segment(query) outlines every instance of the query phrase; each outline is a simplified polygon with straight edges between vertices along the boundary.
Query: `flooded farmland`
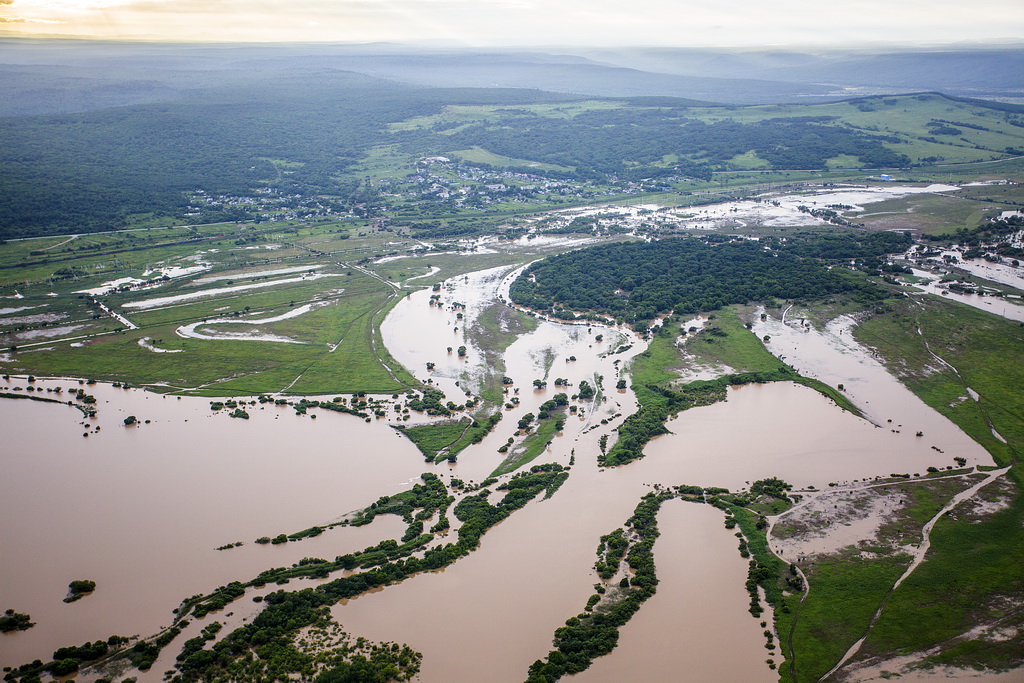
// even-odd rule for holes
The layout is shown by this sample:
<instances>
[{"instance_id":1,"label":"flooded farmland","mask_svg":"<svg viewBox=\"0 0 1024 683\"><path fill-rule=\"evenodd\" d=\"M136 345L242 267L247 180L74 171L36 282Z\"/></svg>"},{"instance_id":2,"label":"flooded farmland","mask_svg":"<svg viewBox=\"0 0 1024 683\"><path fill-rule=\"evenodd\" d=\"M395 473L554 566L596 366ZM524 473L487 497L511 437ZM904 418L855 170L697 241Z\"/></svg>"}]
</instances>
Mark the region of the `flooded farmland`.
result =
<instances>
[{"instance_id":1,"label":"flooded farmland","mask_svg":"<svg viewBox=\"0 0 1024 683\"><path fill-rule=\"evenodd\" d=\"M86 439L76 410L24 401L6 402L7 442L16 445L0 498L4 518L19 521L4 527L3 548L19 561L3 566L2 582L24 597L11 604L33 616L40 626L0 641L5 664L46 656L55 646L119 634L149 634L171 621L171 609L184 597L309 556L333 557L400 534L399 520L386 518L367 527L334 529L319 537L278 547L253 545L252 539L330 522L378 497L404 489L427 466L415 448L381 421L369 424L347 415L324 415L315 421L270 404L246 422L212 414L203 399L180 399L95 385L101 413ZM610 434L635 407L631 392L609 392L596 403L585 402L537 462L576 463L569 480L552 499L534 503L488 533L479 550L444 571L425 574L334 607L334 616L348 631L371 639L404 642L425 654L420 680L521 680L528 665L548 652L553 631L581 608L594 584L594 547L598 538L622 525L641 496L655 485L693 484L741 489L757 478L779 476L801 486L859 479L895 471L918 471L960 455L987 464L987 455L925 406L895 414L907 427L899 434L843 412L813 390L788 383L732 389L727 402L688 411L668 423L672 433L650 443L642 460L623 467L601 470L595 463L599 437ZM726 661L706 660L698 639L686 653L694 669L771 679L757 622L743 611L743 563L721 525L721 513L709 508L672 503L661 515L667 522L654 555L665 568L665 588L623 631L621 648L580 678L615 681L618 672L649 661L651 681L679 666L644 654L663 631L706 633L706 610L672 608L695 583L714 604L741 604L725 621L754 635L734 638L735 654ZM507 348L504 373L513 378L520 402L510 416L536 410L555 390L533 390L532 379L564 376L572 384L601 375L606 387L643 343L626 330L544 321ZM499 295L504 269L461 278L444 289L444 306L428 306L429 289L408 296L388 319L383 331L395 357L417 369L430 357L448 358L444 347L466 340L462 329ZM790 342L781 323L770 328L786 352L805 361L809 371L834 368L877 423L888 412L878 404L891 388L860 363L841 371L832 358L796 347L816 336L794 331ZM479 444L464 451L457 464L437 467L440 474L480 481L504 459L496 450L515 430L510 418ZM448 392L474 376L479 356L440 364L431 377ZM78 577L98 581L97 593L70 606L61 602L66 584ZM129 413L153 422L133 428L120 424ZM631 351L611 355L613 340L633 342ZM39 421L49 423L46 448L37 443ZM213 549L236 540L246 545L221 552ZM700 563L688 560L693 545L700 545ZM464 303L459 320L449 303ZM912 435L923 425L928 441Z\"/></svg>"},{"instance_id":2,"label":"flooded farmland","mask_svg":"<svg viewBox=\"0 0 1024 683\"><path fill-rule=\"evenodd\" d=\"M34 629L0 637L0 661L9 666L48 656L57 647L113 635L149 635L169 623L180 600L234 580L251 578L267 567L291 564L303 557L348 552L374 544L384 532L401 533L401 520L385 518L370 527L336 529L315 538L279 546L253 544L255 538L293 532L332 521L382 495L402 491L424 468L417 449L384 424L367 424L352 416L327 414L316 420L297 417L289 407L254 410L249 421L212 413L206 399L169 397L96 385L87 388L98 398L99 417L84 421L76 409L24 400L4 401L5 474L0 480L0 543L6 561L0 564L0 584L5 605L33 615ZM69 581L80 579L96 580L97 592L72 604L63 603ZM129 414L151 423L126 428L122 422ZM219 552L214 548L239 541L246 545ZM66 381L36 383L68 386Z\"/></svg>"},{"instance_id":3,"label":"flooded farmland","mask_svg":"<svg viewBox=\"0 0 1024 683\"><path fill-rule=\"evenodd\" d=\"M408 489L422 471L436 472L443 480L483 481L507 459L498 449L516 436L516 420L557 394L556 378L575 388L584 380L600 388L596 401L571 401L576 411L535 462L572 465L570 478L551 499L535 501L488 532L478 550L444 570L418 574L398 584L334 605L331 613L348 632L374 640L404 642L425 655L419 681L522 681L530 664L548 653L554 631L584 607L596 581L594 549L600 537L623 525L642 496L660 486L687 484L741 490L757 479L777 476L799 487L827 488L896 473L919 473L963 458L969 465L992 465L989 454L909 392L852 338L852 319L839 319L822 330L771 315L752 324L755 334L772 338L768 348L802 373L843 389L866 416L858 418L807 387L784 382L731 388L727 401L686 411L668 422L670 432L651 441L642 459L618 468L598 468L596 454L637 405L632 391L612 389L647 343L626 328L539 319L498 354L471 331L502 304L515 267L505 266L459 276L401 299L381 327L382 338L396 360L455 400L482 390L495 375L508 377L505 417L489 435L460 454L457 463L427 464L412 443L390 427L396 416L366 421L349 415L298 416L289 406L260 405L246 421L211 411L208 399L168 397L99 384L86 388L98 398L99 416L87 419L70 407L11 400L4 402L5 468L0 484L1 607L30 613L37 627L0 638L0 664L14 665L49 656L56 647L119 634L148 636L169 624L181 599L309 557L333 558L403 534L400 519L388 515L365 527L340 527L297 543L255 544L254 539L328 524L384 496ZM746 613L745 563L716 508L672 501L659 514L662 535L653 549L662 583L658 592L622 630L618 648L577 678L584 681L674 680L687 671L697 680L772 680L759 621ZM73 604L62 603L70 580L95 579L95 593ZM39 388L80 386L67 379L37 381ZM25 379L11 378L0 390L26 385ZM500 331L510 323L501 316L493 320ZM142 680L160 680L158 666ZM726 657L715 643L730 642ZM130 414L141 424L124 426Z\"/></svg>"}]
</instances>

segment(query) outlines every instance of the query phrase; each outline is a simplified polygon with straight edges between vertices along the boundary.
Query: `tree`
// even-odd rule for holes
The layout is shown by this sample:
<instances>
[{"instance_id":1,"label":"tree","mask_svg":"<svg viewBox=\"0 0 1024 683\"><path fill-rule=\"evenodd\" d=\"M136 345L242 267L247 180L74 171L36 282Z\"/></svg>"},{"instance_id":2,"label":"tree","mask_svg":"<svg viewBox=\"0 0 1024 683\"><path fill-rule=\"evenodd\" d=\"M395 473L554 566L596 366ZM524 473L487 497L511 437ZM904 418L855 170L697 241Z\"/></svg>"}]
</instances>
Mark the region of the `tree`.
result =
<instances>
[{"instance_id":1,"label":"tree","mask_svg":"<svg viewBox=\"0 0 1024 683\"><path fill-rule=\"evenodd\" d=\"M592 399L595 395L596 391L586 380L582 380L579 384L578 392L577 394L580 399L585 400Z\"/></svg>"},{"instance_id":2,"label":"tree","mask_svg":"<svg viewBox=\"0 0 1024 683\"><path fill-rule=\"evenodd\" d=\"M315 679L316 683L386 683L391 678L362 655L356 655L348 662L344 662L333 668L323 672Z\"/></svg>"},{"instance_id":3,"label":"tree","mask_svg":"<svg viewBox=\"0 0 1024 683\"><path fill-rule=\"evenodd\" d=\"M69 658L51 662L46 668L55 676L65 676L77 671L79 667L78 662L75 660Z\"/></svg>"}]
</instances>

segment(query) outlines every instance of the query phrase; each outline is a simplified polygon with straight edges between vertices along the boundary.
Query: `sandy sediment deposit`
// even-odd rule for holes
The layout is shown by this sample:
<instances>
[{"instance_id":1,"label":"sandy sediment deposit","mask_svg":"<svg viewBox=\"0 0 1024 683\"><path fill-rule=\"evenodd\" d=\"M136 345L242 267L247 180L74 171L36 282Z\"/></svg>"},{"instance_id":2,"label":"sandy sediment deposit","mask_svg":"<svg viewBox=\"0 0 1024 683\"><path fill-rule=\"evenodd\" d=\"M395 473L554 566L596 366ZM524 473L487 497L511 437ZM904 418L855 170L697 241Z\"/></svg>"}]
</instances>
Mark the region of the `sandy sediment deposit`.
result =
<instances>
[{"instance_id":1,"label":"sandy sediment deposit","mask_svg":"<svg viewBox=\"0 0 1024 683\"><path fill-rule=\"evenodd\" d=\"M185 294L134 301L123 304L124 308L151 309L163 306L214 296L299 282L306 280L314 280L329 277L338 277L338 274L312 274L303 277L289 278L264 282L260 282L237 286L209 289Z\"/></svg>"},{"instance_id":2,"label":"sandy sediment deposit","mask_svg":"<svg viewBox=\"0 0 1024 683\"><path fill-rule=\"evenodd\" d=\"M303 272L307 272L323 268L323 265L305 265L269 270L254 270L231 274L225 274L206 276L196 279L193 284L205 284L219 281L243 279L250 279L260 277L268 277Z\"/></svg>"}]
</instances>

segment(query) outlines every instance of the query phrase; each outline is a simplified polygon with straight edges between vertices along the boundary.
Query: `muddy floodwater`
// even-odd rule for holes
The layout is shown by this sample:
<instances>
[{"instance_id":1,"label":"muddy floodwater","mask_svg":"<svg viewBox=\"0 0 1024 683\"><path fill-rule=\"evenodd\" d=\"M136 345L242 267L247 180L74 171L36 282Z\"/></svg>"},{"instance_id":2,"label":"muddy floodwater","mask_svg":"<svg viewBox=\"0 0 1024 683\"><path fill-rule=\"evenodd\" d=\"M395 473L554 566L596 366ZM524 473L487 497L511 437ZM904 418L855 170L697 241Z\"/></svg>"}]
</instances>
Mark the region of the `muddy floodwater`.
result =
<instances>
[{"instance_id":1,"label":"muddy floodwater","mask_svg":"<svg viewBox=\"0 0 1024 683\"><path fill-rule=\"evenodd\" d=\"M759 336L769 335L769 349L804 375L818 379L834 387L842 386L845 394L864 413L866 418L893 437L882 442L906 450L905 456L896 456L893 461L916 467L925 460L939 460L940 449L945 460L949 461L956 456L967 458L972 464L993 464L988 453L949 420L928 406L888 372L878 359L856 341L853 332L855 321L847 316L839 317L820 330L792 310L781 318L770 316L754 323L753 331ZM965 393L963 400L974 400Z\"/></svg>"},{"instance_id":2,"label":"muddy floodwater","mask_svg":"<svg viewBox=\"0 0 1024 683\"><path fill-rule=\"evenodd\" d=\"M571 678L582 683L616 683L635 679L636 672L642 671L644 681L741 681L752 683L777 681L778 675L766 667L763 630L748 612L749 600L745 593L729 588L744 584L747 577L747 562L736 553L736 537L723 527L721 512L711 507L682 501L668 501L658 515L660 536L653 547L659 575L658 591L621 631L618 647L609 655L601 658L587 671ZM695 615L700 621L700 628L694 628Z\"/></svg>"},{"instance_id":3,"label":"muddy floodwater","mask_svg":"<svg viewBox=\"0 0 1024 683\"><path fill-rule=\"evenodd\" d=\"M920 413L900 412L934 432L926 443L909 431L883 427L838 409L830 400L803 386L783 383L732 389L727 402L685 412L668 424L673 433L652 441L643 460L605 471L595 465L599 437L613 431L636 406L631 392L607 391L603 402L580 404L586 415L572 418L539 461L576 462L569 480L553 499L530 505L488 533L480 550L452 567L336 606L333 615L354 632L375 639L395 638L425 653L422 681L470 680L521 681L528 665L548 652L554 630L582 609L596 579L592 569L597 538L622 525L641 496L655 483L716 485L740 490L759 477L779 476L802 486L872 477L894 471L924 471L927 466L951 463L955 454L989 465L988 455L955 429L940 430L942 418L919 402ZM710 543L706 534L722 532L721 513L710 508L697 512L687 511L685 524L670 522L655 561L673 568L698 543L706 567L734 566L738 575L718 570L693 576L713 602L721 600L729 629L746 621L754 636L730 640L731 657L694 662L695 670L717 671L722 680L772 680L759 627L746 611L742 560L729 533ZM509 416L531 412L554 392L527 390L532 379L565 376L574 384L600 374L607 389L627 359L644 348L643 342L614 328L541 321L535 331L521 336L505 353L505 373L513 379L521 402ZM646 620L647 604L623 631L623 643L635 643L594 664L595 680L614 680L622 663L647 659L636 652L644 642L657 642L669 617L676 632L702 632L707 618L701 610L672 610L678 598L669 579L668 593ZM502 460L495 451L515 429L508 418L482 443L463 452L453 470L466 479L481 479ZM413 296L406 301L423 346L437 346L450 336L453 317ZM632 669L651 681L671 670L671 662L656 659ZM477 303L486 293L478 288L472 292L455 291L441 298ZM608 354L617 345L606 342L620 334L635 347L625 354ZM866 401L877 396L867 389L857 395ZM467 311L481 310L482 304L468 303ZM501 290L492 278L488 290ZM727 610L731 600L740 611Z\"/></svg>"},{"instance_id":4,"label":"muddy floodwater","mask_svg":"<svg viewBox=\"0 0 1024 683\"><path fill-rule=\"evenodd\" d=\"M96 385L83 387L98 398L99 418L84 421L77 409L25 400L3 401L4 459L0 488L0 545L0 605L31 615L35 628L0 637L0 663L15 666L38 657L46 660L56 647L118 635L149 635L171 622L172 610L185 598L235 580L248 580L266 568L291 564L308 555L329 557L370 546L383 537L399 536L404 526L398 518L386 518L368 527L336 529L315 538L279 546L253 544L255 538L290 533L331 521L386 494L398 492L423 471L422 455L385 424L369 424L349 415L327 413L314 420L296 416L291 408L249 408L252 419L240 420L212 413L207 400L166 398L146 392ZM96 592L72 604L63 603L70 580L95 580ZM129 413L152 423L126 428L122 422ZM72 386L68 381L36 382L37 386ZM246 545L221 552L214 548L239 541ZM0 390L25 383L11 379Z\"/></svg>"},{"instance_id":5,"label":"muddy floodwater","mask_svg":"<svg viewBox=\"0 0 1024 683\"><path fill-rule=\"evenodd\" d=\"M517 419L558 393L553 380L564 377L573 388L586 380L600 389L597 401L574 401L577 411L536 462L574 463L568 481L551 499L534 501L485 534L480 549L451 566L336 605L332 612L349 634L405 643L425 654L420 681L522 681L531 662L548 654L554 630L583 609L597 579L593 569L598 538L625 524L641 497L656 485L694 484L742 489L758 478L778 476L798 486L817 486L948 465L958 455L972 464L992 464L983 450L908 392L850 338L848 327L818 332L769 318L754 330L772 336L772 349L803 372L833 384L842 382L868 419L840 411L830 400L803 386L785 383L731 389L725 402L684 412L667 424L672 433L651 441L642 459L620 468L602 469L595 464L602 435L615 439L615 430L636 407L632 391L612 388L645 342L623 328L542 321L507 347L496 368L465 331L506 294L511 266L454 277L439 289L414 292L395 307L381 328L392 355L422 380L431 380L458 403L464 390L476 391L488 373L501 372L514 381L505 400L519 399L489 436L461 453L456 464L429 465L412 444L381 420L368 423L352 416L322 412L317 419L296 416L290 407L251 406L249 421L212 413L206 399L167 397L97 385L86 388L98 398L99 418L86 420L73 408L26 401L3 401L4 469L0 484L0 606L31 614L36 628L0 638L0 662L6 666L49 657L54 648L118 634L147 636L169 623L180 599L308 557L332 558L402 534L401 520L387 516L366 527L333 529L318 537L280 546L253 544L254 539L326 524L385 495L406 489L423 470L480 482L505 460L497 448L513 437ZM716 508L671 500L659 515L663 533L655 547L660 590L622 631L619 649L594 664L579 680L772 680L759 622L746 612L745 563ZM62 602L70 580L96 580L96 593L70 605ZM35 386L79 388L68 380L46 380ZM152 423L124 427L128 414ZM254 611L249 599L226 610ZM218 552L216 547L238 541L244 546ZM142 680L160 680L159 666ZM547 388L533 389L534 379L547 380Z\"/></svg>"},{"instance_id":6,"label":"muddy floodwater","mask_svg":"<svg viewBox=\"0 0 1024 683\"><path fill-rule=\"evenodd\" d=\"M839 410L829 399L806 387L786 382L732 388L727 402L687 411L667 424L672 434L658 437L648 446L644 462L661 473L670 469L687 478L683 483L739 489L760 478L777 476L799 487L818 487L896 473L924 473L928 466L952 465L954 456L966 457L973 464L993 464L987 453L967 444L915 437L910 424L898 433ZM945 452L933 450L934 443Z\"/></svg>"}]
</instances>

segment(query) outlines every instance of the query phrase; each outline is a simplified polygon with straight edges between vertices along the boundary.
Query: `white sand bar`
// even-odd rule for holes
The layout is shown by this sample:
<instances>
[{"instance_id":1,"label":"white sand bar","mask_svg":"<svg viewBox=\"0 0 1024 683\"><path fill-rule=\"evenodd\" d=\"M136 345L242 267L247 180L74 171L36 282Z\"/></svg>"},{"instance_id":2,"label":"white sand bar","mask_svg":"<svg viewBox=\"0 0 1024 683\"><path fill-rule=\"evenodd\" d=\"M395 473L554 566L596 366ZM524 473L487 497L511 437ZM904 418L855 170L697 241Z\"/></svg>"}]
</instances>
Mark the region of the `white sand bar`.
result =
<instances>
[{"instance_id":1,"label":"white sand bar","mask_svg":"<svg viewBox=\"0 0 1024 683\"><path fill-rule=\"evenodd\" d=\"M304 342L281 336L254 332L200 332L196 329L201 325L228 324L244 324L253 325L275 323L300 316L318 307L328 304L330 302L322 302L314 304L306 304L285 313L268 318L250 319L223 318L194 323L177 328L176 332L180 337L209 340L230 340L263 341L300 344Z\"/></svg>"},{"instance_id":2,"label":"white sand bar","mask_svg":"<svg viewBox=\"0 0 1024 683\"><path fill-rule=\"evenodd\" d=\"M322 265L305 265L269 270L258 270L232 274L214 275L204 276L195 280L195 284L204 284L217 281L244 279L250 279L258 277L267 277L315 270L325 267Z\"/></svg>"},{"instance_id":3,"label":"white sand bar","mask_svg":"<svg viewBox=\"0 0 1024 683\"><path fill-rule=\"evenodd\" d=\"M339 277L339 274L312 274L301 277L289 278L265 282L261 282L235 286L210 289L179 295L146 299L123 304L123 308L130 308L147 309L204 298L254 289L262 288L328 277Z\"/></svg>"}]
</instances>

